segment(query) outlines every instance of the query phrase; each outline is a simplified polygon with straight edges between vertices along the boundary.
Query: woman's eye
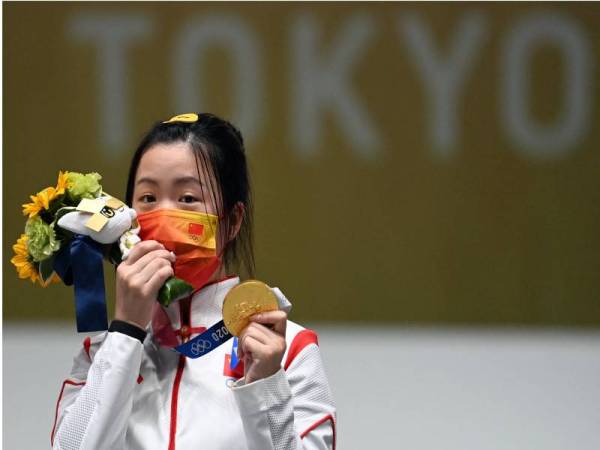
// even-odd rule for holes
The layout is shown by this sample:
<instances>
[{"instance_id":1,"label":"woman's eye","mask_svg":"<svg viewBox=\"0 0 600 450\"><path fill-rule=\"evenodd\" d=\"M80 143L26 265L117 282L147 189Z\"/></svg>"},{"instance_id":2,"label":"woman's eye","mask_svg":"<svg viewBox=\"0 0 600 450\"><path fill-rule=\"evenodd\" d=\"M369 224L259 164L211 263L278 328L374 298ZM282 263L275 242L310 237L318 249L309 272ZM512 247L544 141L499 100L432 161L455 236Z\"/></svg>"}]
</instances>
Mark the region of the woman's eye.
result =
<instances>
[{"instance_id":1,"label":"woman's eye","mask_svg":"<svg viewBox=\"0 0 600 450\"><path fill-rule=\"evenodd\" d=\"M185 203L192 203L198 201L197 198L192 195L185 195L181 197L179 201Z\"/></svg>"},{"instance_id":2,"label":"woman's eye","mask_svg":"<svg viewBox=\"0 0 600 450\"><path fill-rule=\"evenodd\" d=\"M149 194L145 194L140 197L140 201L143 203L150 203L156 201L156 199L154 195Z\"/></svg>"}]
</instances>

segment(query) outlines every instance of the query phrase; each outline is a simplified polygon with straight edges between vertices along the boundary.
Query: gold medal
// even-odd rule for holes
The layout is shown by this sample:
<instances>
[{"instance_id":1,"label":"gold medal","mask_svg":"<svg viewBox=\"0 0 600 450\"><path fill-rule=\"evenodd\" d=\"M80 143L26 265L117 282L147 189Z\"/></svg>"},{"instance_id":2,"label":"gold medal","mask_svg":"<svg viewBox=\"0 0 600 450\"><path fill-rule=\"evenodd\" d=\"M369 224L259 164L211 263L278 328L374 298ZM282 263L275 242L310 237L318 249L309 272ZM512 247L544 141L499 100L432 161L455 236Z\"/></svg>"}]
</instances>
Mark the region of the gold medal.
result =
<instances>
[{"instance_id":1,"label":"gold medal","mask_svg":"<svg viewBox=\"0 0 600 450\"><path fill-rule=\"evenodd\" d=\"M225 325L232 335L238 336L249 323L249 318L255 314L279 309L277 298L270 288L265 283L255 280L248 280L237 285L228 292L225 297L222 310L223 320Z\"/></svg>"}]
</instances>

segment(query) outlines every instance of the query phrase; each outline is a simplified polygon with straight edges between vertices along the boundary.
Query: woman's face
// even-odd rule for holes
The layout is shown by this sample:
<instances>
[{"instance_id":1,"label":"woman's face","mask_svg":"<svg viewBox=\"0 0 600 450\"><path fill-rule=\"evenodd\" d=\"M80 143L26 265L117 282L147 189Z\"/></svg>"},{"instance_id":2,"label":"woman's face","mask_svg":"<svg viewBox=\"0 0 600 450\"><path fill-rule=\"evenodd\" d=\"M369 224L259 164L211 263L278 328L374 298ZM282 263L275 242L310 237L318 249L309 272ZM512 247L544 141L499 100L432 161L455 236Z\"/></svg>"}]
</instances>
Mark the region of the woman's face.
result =
<instances>
[{"instance_id":1,"label":"woman's face","mask_svg":"<svg viewBox=\"0 0 600 450\"><path fill-rule=\"evenodd\" d=\"M189 144L181 142L166 144L157 144L149 148L142 156L136 174L133 195L132 206L139 214L161 208L174 209L181 209L208 213L218 216L218 209L214 198L220 199L219 195L215 196L211 189L214 183L209 182L210 178L203 168L202 164L196 162L196 158ZM200 179L198 172L198 166L200 170Z\"/></svg>"}]
</instances>

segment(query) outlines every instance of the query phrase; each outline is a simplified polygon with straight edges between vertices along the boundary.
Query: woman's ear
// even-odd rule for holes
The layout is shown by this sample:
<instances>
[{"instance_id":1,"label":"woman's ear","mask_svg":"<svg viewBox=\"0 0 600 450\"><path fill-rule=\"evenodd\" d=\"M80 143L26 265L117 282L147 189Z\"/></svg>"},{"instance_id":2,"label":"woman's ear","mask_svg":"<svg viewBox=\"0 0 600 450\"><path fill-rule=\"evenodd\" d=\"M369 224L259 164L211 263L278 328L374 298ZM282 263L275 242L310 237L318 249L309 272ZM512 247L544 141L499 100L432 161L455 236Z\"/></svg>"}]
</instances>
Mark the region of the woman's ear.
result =
<instances>
[{"instance_id":1,"label":"woman's ear","mask_svg":"<svg viewBox=\"0 0 600 450\"><path fill-rule=\"evenodd\" d=\"M233 225L230 232L229 241L233 241L238 234L244 219L245 207L243 203L238 201L234 206L231 213L231 218Z\"/></svg>"}]
</instances>

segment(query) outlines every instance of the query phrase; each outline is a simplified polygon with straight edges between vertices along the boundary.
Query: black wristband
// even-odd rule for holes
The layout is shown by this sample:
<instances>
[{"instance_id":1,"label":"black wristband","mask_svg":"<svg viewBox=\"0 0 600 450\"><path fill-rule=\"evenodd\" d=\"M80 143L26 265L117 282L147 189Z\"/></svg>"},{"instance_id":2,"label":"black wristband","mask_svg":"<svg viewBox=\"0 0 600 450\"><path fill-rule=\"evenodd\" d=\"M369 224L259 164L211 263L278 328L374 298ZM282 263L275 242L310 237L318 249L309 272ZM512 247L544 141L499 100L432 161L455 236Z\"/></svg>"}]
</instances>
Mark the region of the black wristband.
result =
<instances>
[{"instance_id":1,"label":"black wristband","mask_svg":"<svg viewBox=\"0 0 600 450\"><path fill-rule=\"evenodd\" d=\"M141 328L137 326L124 321L118 320L113 320L110 325L108 331L111 332L119 332L139 340L143 344L144 341L147 334L147 332Z\"/></svg>"}]
</instances>

